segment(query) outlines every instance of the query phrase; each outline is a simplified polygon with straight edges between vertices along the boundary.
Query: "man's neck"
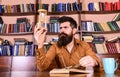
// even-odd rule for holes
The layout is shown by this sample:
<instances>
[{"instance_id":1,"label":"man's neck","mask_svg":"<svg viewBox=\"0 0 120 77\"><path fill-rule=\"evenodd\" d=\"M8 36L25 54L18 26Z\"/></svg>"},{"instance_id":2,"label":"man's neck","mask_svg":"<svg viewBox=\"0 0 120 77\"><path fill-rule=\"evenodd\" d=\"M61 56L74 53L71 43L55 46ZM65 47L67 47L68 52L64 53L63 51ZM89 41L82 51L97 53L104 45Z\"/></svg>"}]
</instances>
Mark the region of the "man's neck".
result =
<instances>
[{"instance_id":1,"label":"man's neck","mask_svg":"<svg viewBox=\"0 0 120 77\"><path fill-rule=\"evenodd\" d=\"M74 45L74 39L66 46L68 51L69 51L70 54Z\"/></svg>"}]
</instances>

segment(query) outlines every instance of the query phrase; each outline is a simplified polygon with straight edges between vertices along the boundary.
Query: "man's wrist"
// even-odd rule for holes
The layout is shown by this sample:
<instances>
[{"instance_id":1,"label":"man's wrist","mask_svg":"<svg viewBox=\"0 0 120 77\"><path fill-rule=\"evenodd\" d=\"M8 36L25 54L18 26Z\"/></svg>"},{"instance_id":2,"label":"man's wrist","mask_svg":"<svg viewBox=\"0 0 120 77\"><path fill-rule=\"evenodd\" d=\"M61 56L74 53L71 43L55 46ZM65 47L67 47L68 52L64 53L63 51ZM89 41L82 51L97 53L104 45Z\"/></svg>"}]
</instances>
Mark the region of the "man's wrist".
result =
<instances>
[{"instance_id":1,"label":"man's wrist","mask_svg":"<svg viewBox=\"0 0 120 77\"><path fill-rule=\"evenodd\" d=\"M37 46L38 49L43 47L43 44L39 43L38 43L34 45L38 45Z\"/></svg>"}]
</instances>

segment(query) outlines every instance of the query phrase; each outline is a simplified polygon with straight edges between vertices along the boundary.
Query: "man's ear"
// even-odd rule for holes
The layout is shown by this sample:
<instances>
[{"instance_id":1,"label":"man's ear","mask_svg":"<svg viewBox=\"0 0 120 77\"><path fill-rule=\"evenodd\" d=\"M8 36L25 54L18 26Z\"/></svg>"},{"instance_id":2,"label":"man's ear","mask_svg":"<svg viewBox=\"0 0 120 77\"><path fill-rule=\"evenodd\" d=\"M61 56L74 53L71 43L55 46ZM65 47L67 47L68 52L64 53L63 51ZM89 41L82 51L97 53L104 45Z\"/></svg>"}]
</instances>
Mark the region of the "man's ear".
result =
<instances>
[{"instance_id":1,"label":"man's ear","mask_svg":"<svg viewBox=\"0 0 120 77\"><path fill-rule=\"evenodd\" d=\"M73 30L73 34L76 34L77 30L75 27Z\"/></svg>"}]
</instances>

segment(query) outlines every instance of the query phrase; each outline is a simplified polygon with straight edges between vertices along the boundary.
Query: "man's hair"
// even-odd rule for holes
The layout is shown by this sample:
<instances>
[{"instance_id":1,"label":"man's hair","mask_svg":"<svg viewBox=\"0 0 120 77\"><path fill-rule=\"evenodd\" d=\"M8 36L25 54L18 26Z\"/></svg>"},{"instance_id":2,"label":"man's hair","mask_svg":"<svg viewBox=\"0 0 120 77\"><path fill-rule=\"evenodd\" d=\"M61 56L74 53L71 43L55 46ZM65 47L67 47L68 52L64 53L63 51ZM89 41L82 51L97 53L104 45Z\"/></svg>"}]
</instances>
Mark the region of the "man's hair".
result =
<instances>
[{"instance_id":1,"label":"man's hair","mask_svg":"<svg viewBox=\"0 0 120 77\"><path fill-rule=\"evenodd\" d=\"M70 22L70 26L73 28L77 28L77 24L75 20L71 17L65 16L63 16L59 18L58 21L59 24L66 22Z\"/></svg>"}]
</instances>

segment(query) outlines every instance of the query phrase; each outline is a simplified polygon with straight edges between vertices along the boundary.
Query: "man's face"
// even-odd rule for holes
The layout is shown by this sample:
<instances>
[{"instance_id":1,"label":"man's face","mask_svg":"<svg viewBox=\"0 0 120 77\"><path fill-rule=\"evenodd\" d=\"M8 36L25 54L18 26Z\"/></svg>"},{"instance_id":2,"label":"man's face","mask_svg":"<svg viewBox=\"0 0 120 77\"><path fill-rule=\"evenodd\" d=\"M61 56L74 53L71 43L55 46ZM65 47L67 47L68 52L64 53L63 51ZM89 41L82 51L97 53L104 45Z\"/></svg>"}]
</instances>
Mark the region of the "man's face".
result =
<instances>
[{"instance_id":1,"label":"man's face","mask_svg":"<svg viewBox=\"0 0 120 77\"><path fill-rule=\"evenodd\" d=\"M65 23L61 23L60 26L60 32L58 41L58 45L59 47L64 46L65 46L71 42L73 38L73 29L71 27L69 22L63 22Z\"/></svg>"}]
</instances>

